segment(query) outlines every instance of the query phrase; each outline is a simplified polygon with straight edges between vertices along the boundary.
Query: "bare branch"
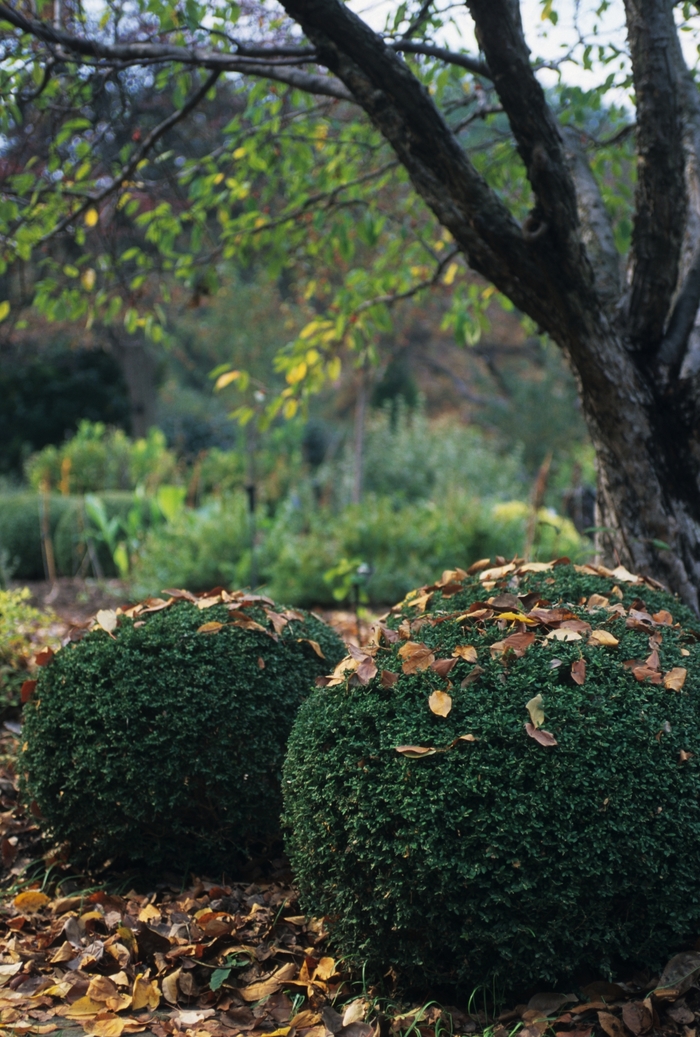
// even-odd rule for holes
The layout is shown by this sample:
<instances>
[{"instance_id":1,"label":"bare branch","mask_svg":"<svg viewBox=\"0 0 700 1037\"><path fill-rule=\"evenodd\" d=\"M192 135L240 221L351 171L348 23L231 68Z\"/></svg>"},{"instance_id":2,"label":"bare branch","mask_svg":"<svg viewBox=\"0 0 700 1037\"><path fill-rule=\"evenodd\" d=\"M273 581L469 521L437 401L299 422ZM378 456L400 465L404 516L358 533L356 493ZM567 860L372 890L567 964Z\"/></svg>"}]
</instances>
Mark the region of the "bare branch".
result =
<instances>
[{"instance_id":1,"label":"bare branch","mask_svg":"<svg viewBox=\"0 0 700 1037\"><path fill-rule=\"evenodd\" d=\"M667 330L658 353L658 362L661 367L667 367L670 377L676 377L679 373L693 327L700 302L700 249L697 249L673 308Z\"/></svg>"},{"instance_id":2,"label":"bare branch","mask_svg":"<svg viewBox=\"0 0 700 1037\"><path fill-rule=\"evenodd\" d=\"M464 54L428 44L410 41L403 39L386 43L390 48L398 52L419 54L434 57L447 63L461 67L470 72L488 79L492 78L488 66L483 62Z\"/></svg>"},{"instance_id":3,"label":"bare branch","mask_svg":"<svg viewBox=\"0 0 700 1037\"><path fill-rule=\"evenodd\" d=\"M422 291L436 285L445 269L460 253L460 249L452 249L438 264L432 276L414 284L411 288L401 292L384 294L364 301L354 310L354 314L358 315L377 305L383 305L392 306L399 302L413 297Z\"/></svg>"},{"instance_id":4,"label":"bare branch","mask_svg":"<svg viewBox=\"0 0 700 1037\"><path fill-rule=\"evenodd\" d=\"M667 0L624 0L637 106L637 164L636 209L629 269L630 290L628 299L629 331L633 348L648 358L659 347L677 280L687 205L684 171L683 125L677 62L677 35L672 6Z\"/></svg>"},{"instance_id":5,"label":"bare branch","mask_svg":"<svg viewBox=\"0 0 700 1037\"><path fill-rule=\"evenodd\" d=\"M518 0L466 0L476 26L478 40L484 51L499 98L506 112L537 201L537 207L532 217L533 226L532 233L544 227L539 239L549 237L549 245L557 244L556 262L571 283L580 280L584 286L592 281L592 271L588 268L579 238L576 193L565 155L562 138L556 121L530 63L529 54L523 31Z\"/></svg>"},{"instance_id":6,"label":"bare branch","mask_svg":"<svg viewBox=\"0 0 700 1037\"><path fill-rule=\"evenodd\" d=\"M97 205L116 192L135 172L139 164L151 150L156 143L167 131L185 118L201 102L220 76L220 71L214 71L205 82L180 109L174 112L151 131L118 176L98 194L89 196L78 208L65 217L47 234L41 239L42 243L54 237L77 219L91 207Z\"/></svg>"},{"instance_id":7,"label":"bare branch","mask_svg":"<svg viewBox=\"0 0 700 1037\"><path fill-rule=\"evenodd\" d=\"M99 40L77 37L52 27L47 23L26 17L4 3L0 3L0 18L49 45L61 47L74 55L103 64L127 63L131 64L178 63L186 66L204 68L221 73L236 72L277 81L306 92L352 102L352 96L341 83L331 77L304 72L296 68L285 65L196 46L190 48L150 43L126 43L108 44Z\"/></svg>"}]
</instances>

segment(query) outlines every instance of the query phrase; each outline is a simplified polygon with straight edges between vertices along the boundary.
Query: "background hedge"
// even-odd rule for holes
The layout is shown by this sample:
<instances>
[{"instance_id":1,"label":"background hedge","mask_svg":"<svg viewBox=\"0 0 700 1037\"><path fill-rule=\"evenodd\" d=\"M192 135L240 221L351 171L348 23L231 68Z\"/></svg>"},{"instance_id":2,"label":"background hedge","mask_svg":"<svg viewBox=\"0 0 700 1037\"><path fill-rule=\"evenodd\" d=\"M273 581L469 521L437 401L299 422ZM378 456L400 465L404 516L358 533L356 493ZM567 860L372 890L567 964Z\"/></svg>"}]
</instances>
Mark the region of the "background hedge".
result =
<instances>
[{"instance_id":1,"label":"background hedge","mask_svg":"<svg viewBox=\"0 0 700 1037\"><path fill-rule=\"evenodd\" d=\"M22 795L27 802L36 801L52 838L69 844L71 861L98 865L110 858L155 864L228 869L279 830L281 764L288 734L298 707L317 676L340 659L344 645L330 627L309 614L294 613L274 620L283 629L276 634L265 601L249 604L243 596L227 606L217 594L204 609L189 601L177 601L159 612L131 610L131 619L122 615L113 636L101 628L91 631L82 641L68 645L41 671L33 697L24 710L25 751L20 759ZM315 641L326 658L320 658L310 641Z\"/></svg>"},{"instance_id":2,"label":"background hedge","mask_svg":"<svg viewBox=\"0 0 700 1037\"><path fill-rule=\"evenodd\" d=\"M461 591L448 597L440 588L420 592L388 622L402 634L383 633L373 661L380 671L364 686L357 675L316 691L302 706L290 739L284 782L288 847L306 911L330 917L334 949L378 976L391 963L407 983L457 986L465 994L482 981L522 990L532 983L570 983L590 970L608 976L625 960L656 968L700 929L700 727L697 617L673 598L647 586L563 564L543 573L504 573L484 585L476 576L460 579ZM568 642L545 638L549 627L497 618L532 608L537 599L566 605L574 616L615 636L618 646L589 645L587 632ZM407 641L428 646L445 667L457 646L472 645L478 663L459 658L447 676L431 668L405 673ZM624 661L650 657L649 636L660 631L658 684L636 679ZM526 734L527 702L542 695L546 729L559 743L548 748ZM518 629L535 631L536 641L520 655L493 646ZM447 717L432 713L427 700L434 690L445 690L453 702ZM673 667L688 671L682 691L667 690L662 679ZM491 598L502 604L476 615L464 617L471 604ZM589 612L585 603L592 593L609 597L608 605ZM671 611L673 627L635 613ZM423 746L424 757L414 759L396 751L399 746ZM572 664L585 661L584 684L573 681Z\"/></svg>"}]
</instances>

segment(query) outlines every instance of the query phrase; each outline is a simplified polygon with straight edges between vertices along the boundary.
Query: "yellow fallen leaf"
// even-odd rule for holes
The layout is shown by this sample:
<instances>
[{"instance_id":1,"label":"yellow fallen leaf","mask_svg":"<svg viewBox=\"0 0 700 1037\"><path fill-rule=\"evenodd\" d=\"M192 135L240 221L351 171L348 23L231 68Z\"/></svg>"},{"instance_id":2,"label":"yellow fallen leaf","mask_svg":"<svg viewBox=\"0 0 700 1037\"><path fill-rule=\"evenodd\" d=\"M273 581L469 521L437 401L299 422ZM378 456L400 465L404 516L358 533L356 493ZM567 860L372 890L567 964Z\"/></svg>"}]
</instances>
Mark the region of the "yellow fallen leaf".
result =
<instances>
[{"instance_id":1,"label":"yellow fallen leaf","mask_svg":"<svg viewBox=\"0 0 700 1037\"><path fill-rule=\"evenodd\" d=\"M364 998L358 998L347 1006L344 1011L342 1025L345 1027L357 1022L361 1022L364 1020L369 1004Z\"/></svg>"},{"instance_id":2,"label":"yellow fallen leaf","mask_svg":"<svg viewBox=\"0 0 700 1037\"><path fill-rule=\"evenodd\" d=\"M611 574L614 578L620 582L635 583L642 582L640 577L628 571L624 566L620 565L613 570Z\"/></svg>"},{"instance_id":3,"label":"yellow fallen leaf","mask_svg":"<svg viewBox=\"0 0 700 1037\"><path fill-rule=\"evenodd\" d=\"M461 740L469 742L474 742L478 740L471 732L469 734L458 736L458 740Z\"/></svg>"},{"instance_id":4,"label":"yellow fallen leaf","mask_svg":"<svg viewBox=\"0 0 700 1037\"><path fill-rule=\"evenodd\" d=\"M65 1013L65 1016L69 1018L77 1018L97 1015L100 1012L104 1011L104 1006L103 1002L94 1001L93 999L85 995L74 1002Z\"/></svg>"},{"instance_id":5,"label":"yellow fallen leaf","mask_svg":"<svg viewBox=\"0 0 700 1037\"><path fill-rule=\"evenodd\" d=\"M216 621L209 621L198 627L196 633L217 633L224 627L223 623Z\"/></svg>"},{"instance_id":6,"label":"yellow fallen leaf","mask_svg":"<svg viewBox=\"0 0 700 1037\"><path fill-rule=\"evenodd\" d=\"M34 913L42 909L45 905L49 903L50 898L45 893L34 890L30 890L18 894L13 900L13 904L16 908L24 913Z\"/></svg>"},{"instance_id":7,"label":"yellow fallen leaf","mask_svg":"<svg viewBox=\"0 0 700 1037\"><path fill-rule=\"evenodd\" d=\"M318 642L309 638L299 638L298 641L307 643L311 646L314 651L320 658L325 659L325 656L322 649Z\"/></svg>"},{"instance_id":8,"label":"yellow fallen leaf","mask_svg":"<svg viewBox=\"0 0 700 1037\"><path fill-rule=\"evenodd\" d=\"M543 708L543 699L540 693L526 703L526 708L530 716L532 724L535 728L540 728L545 720L545 716Z\"/></svg>"},{"instance_id":9,"label":"yellow fallen leaf","mask_svg":"<svg viewBox=\"0 0 700 1037\"><path fill-rule=\"evenodd\" d=\"M174 972L166 976L162 980L162 993L165 1000L172 1004L176 1004L178 999L178 979L183 969L179 968Z\"/></svg>"},{"instance_id":10,"label":"yellow fallen leaf","mask_svg":"<svg viewBox=\"0 0 700 1037\"><path fill-rule=\"evenodd\" d=\"M478 658L476 648L471 645L459 645L461 646L456 646L452 653L452 657L462 658L471 663L476 663Z\"/></svg>"},{"instance_id":11,"label":"yellow fallen leaf","mask_svg":"<svg viewBox=\"0 0 700 1037\"><path fill-rule=\"evenodd\" d=\"M335 973L336 971L336 963L334 959L330 957L323 957L316 968L313 975L314 980L328 981Z\"/></svg>"},{"instance_id":12,"label":"yellow fallen leaf","mask_svg":"<svg viewBox=\"0 0 700 1037\"><path fill-rule=\"evenodd\" d=\"M435 714L444 717L448 716L452 708L452 699L450 695L440 690L436 690L430 696L428 700L429 708Z\"/></svg>"},{"instance_id":13,"label":"yellow fallen leaf","mask_svg":"<svg viewBox=\"0 0 700 1037\"><path fill-rule=\"evenodd\" d=\"M141 974L137 974L134 981L132 995L132 1007L135 1012L146 1007L154 1011L160 1003L160 991L155 980L149 980Z\"/></svg>"},{"instance_id":14,"label":"yellow fallen leaf","mask_svg":"<svg viewBox=\"0 0 700 1037\"><path fill-rule=\"evenodd\" d=\"M302 1029L306 1029L318 1024L321 1020L320 1014L309 1009L305 1009L295 1015L290 1021L289 1028Z\"/></svg>"},{"instance_id":15,"label":"yellow fallen leaf","mask_svg":"<svg viewBox=\"0 0 700 1037\"><path fill-rule=\"evenodd\" d=\"M151 904L148 904L139 911L138 917L139 921L147 923L151 921L160 921L161 913L158 909Z\"/></svg>"},{"instance_id":16,"label":"yellow fallen leaf","mask_svg":"<svg viewBox=\"0 0 700 1037\"><path fill-rule=\"evenodd\" d=\"M521 613L509 612L502 612L497 615L498 620L517 621L529 625L537 625L538 620L532 619Z\"/></svg>"},{"instance_id":17,"label":"yellow fallen leaf","mask_svg":"<svg viewBox=\"0 0 700 1037\"><path fill-rule=\"evenodd\" d=\"M125 1028L126 1020L115 1015L109 1014L104 1014L87 1024L82 1025L88 1037L121 1037Z\"/></svg>"},{"instance_id":18,"label":"yellow fallen leaf","mask_svg":"<svg viewBox=\"0 0 700 1037\"><path fill-rule=\"evenodd\" d=\"M663 681L664 687L668 690L680 691L684 684L687 674L687 669L680 667L674 667L664 675Z\"/></svg>"},{"instance_id":19,"label":"yellow fallen leaf","mask_svg":"<svg viewBox=\"0 0 700 1037\"><path fill-rule=\"evenodd\" d=\"M250 1002L257 1001L272 994L277 992L285 981L292 979L297 970L296 964L289 962L280 968L265 980L260 981L238 989L236 993L246 1001Z\"/></svg>"},{"instance_id":20,"label":"yellow fallen leaf","mask_svg":"<svg viewBox=\"0 0 700 1037\"><path fill-rule=\"evenodd\" d=\"M602 646L615 647L619 644L619 640L616 638L608 631L601 629L594 629L591 634L588 641L588 644L594 646Z\"/></svg>"},{"instance_id":21,"label":"yellow fallen leaf","mask_svg":"<svg viewBox=\"0 0 700 1037\"><path fill-rule=\"evenodd\" d=\"M118 617L115 610L102 609L98 611L95 617L95 620L98 626L108 633L112 633L116 627Z\"/></svg>"},{"instance_id":22,"label":"yellow fallen leaf","mask_svg":"<svg viewBox=\"0 0 700 1037\"><path fill-rule=\"evenodd\" d=\"M63 943L48 960L52 964L67 962L72 960L77 954L76 948L68 941L64 941Z\"/></svg>"},{"instance_id":23,"label":"yellow fallen leaf","mask_svg":"<svg viewBox=\"0 0 700 1037\"><path fill-rule=\"evenodd\" d=\"M566 642L580 640L581 638L581 634L574 630L564 628L564 629L557 628L557 629L550 630L546 636L546 640L554 640Z\"/></svg>"},{"instance_id":24,"label":"yellow fallen leaf","mask_svg":"<svg viewBox=\"0 0 700 1037\"><path fill-rule=\"evenodd\" d=\"M411 759L419 759L426 756L434 755L437 751L435 748L412 745L403 745L395 748L395 751Z\"/></svg>"},{"instance_id":25,"label":"yellow fallen leaf","mask_svg":"<svg viewBox=\"0 0 700 1037\"><path fill-rule=\"evenodd\" d=\"M118 990L115 984L109 977L103 976L96 976L90 982L86 992L86 996L94 1001L105 1001L118 995Z\"/></svg>"}]
</instances>

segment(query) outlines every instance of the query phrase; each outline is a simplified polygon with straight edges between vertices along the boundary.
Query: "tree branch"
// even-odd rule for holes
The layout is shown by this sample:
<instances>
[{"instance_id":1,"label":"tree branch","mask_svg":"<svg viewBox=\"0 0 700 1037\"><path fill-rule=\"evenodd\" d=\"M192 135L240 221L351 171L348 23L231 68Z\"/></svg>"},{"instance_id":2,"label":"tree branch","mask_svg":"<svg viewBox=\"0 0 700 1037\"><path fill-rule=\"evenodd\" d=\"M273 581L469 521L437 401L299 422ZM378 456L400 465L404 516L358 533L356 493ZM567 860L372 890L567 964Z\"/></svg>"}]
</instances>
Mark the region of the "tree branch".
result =
<instances>
[{"instance_id":1,"label":"tree branch","mask_svg":"<svg viewBox=\"0 0 700 1037\"><path fill-rule=\"evenodd\" d=\"M389 47L398 52L419 54L434 57L447 63L461 67L474 74L488 79L492 78L489 68L484 62L466 55L428 44L414 42L403 38L399 40L386 42Z\"/></svg>"},{"instance_id":2,"label":"tree branch","mask_svg":"<svg viewBox=\"0 0 700 1037\"><path fill-rule=\"evenodd\" d=\"M636 209L629 268L630 291L628 300L629 332L633 348L647 358L658 349L677 281L687 205L684 171L683 125L676 51L678 44L672 4L665 0L624 0L637 106L637 161Z\"/></svg>"},{"instance_id":3,"label":"tree branch","mask_svg":"<svg viewBox=\"0 0 700 1037\"><path fill-rule=\"evenodd\" d=\"M287 13L300 24L309 40L316 46L320 62L341 79L394 150L407 171L416 190L468 257L468 262L542 325L552 327L553 303L545 288L537 256L503 201L476 170L423 85L384 40L346 6L331 0L282 0Z\"/></svg>"},{"instance_id":4,"label":"tree branch","mask_svg":"<svg viewBox=\"0 0 700 1037\"><path fill-rule=\"evenodd\" d=\"M194 46L190 48L141 42L108 44L98 40L78 37L54 28L47 23L26 17L4 3L0 3L0 18L49 45L58 46L76 56L106 64L126 63L131 64L175 63L221 72L237 72L280 82L305 92L352 102L352 96L341 83L331 77L305 72L285 64L275 64L255 58Z\"/></svg>"},{"instance_id":5,"label":"tree branch","mask_svg":"<svg viewBox=\"0 0 700 1037\"><path fill-rule=\"evenodd\" d=\"M518 0L466 0L475 23L479 44L483 48L497 93L506 112L537 201L528 231L548 240L549 254L556 243L556 262L561 274L572 284L591 285L593 279L579 236L576 193L565 155L562 138L556 121L530 63L529 54L523 31Z\"/></svg>"},{"instance_id":6,"label":"tree branch","mask_svg":"<svg viewBox=\"0 0 700 1037\"><path fill-rule=\"evenodd\" d=\"M363 301L353 312L358 315L376 305L382 305L392 306L399 302L415 296L423 290L435 286L439 280L444 270L460 253L460 249L452 249L438 264L432 276L414 284L411 288L397 293L388 293Z\"/></svg>"}]
</instances>

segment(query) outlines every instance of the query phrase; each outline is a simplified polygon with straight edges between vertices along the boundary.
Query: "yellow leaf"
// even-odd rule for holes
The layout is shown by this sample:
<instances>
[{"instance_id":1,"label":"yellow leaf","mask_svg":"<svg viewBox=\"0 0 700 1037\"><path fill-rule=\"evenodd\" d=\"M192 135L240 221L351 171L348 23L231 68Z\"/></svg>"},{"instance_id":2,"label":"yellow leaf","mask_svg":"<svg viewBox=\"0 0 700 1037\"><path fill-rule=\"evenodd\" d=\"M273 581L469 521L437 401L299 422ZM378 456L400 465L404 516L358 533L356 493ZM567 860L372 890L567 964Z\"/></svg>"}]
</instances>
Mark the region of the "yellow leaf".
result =
<instances>
[{"instance_id":1,"label":"yellow leaf","mask_svg":"<svg viewBox=\"0 0 700 1037\"><path fill-rule=\"evenodd\" d=\"M443 283L448 286L452 285L455 279L457 273L459 269L459 264L453 261L448 267L446 272L443 278Z\"/></svg>"},{"instance_id":2,"label":"yellow leaf","mask_svg":"<svg viewBox=\"0 0 700 1037\"><path fill-rule=\"evenodd\" d=\"M664 675L663 681L664 687L668 690L680 691L684 684L687 674L687 669L679 667L674 667Z\"/></svg>"},{"instance_id":3,"label":"yellow leaf","mask_svg":"<svg viewBox=\"0 0 700 1037\"><path fill-rule=\"evenodd\" d=\"M306 375L309 367L305 361L302 361L287 372L286 381L291 385L296 384L303 380Z\"/></svg>"},{"instance_id":4,"label":"yellow leaf","mask_svg":"<svg viewBox=\"0 0 700 1037\"><path fill-rule=\"evenodd\" d=\"M403 745L395 748L395 751L411 759L418 759L436 754L437 749L431 747L427 747L411 745Z\"/></svg>"},{"instance_id":5,"label":"yellow leaf","mask_svg":"<svg viewBox=\"0 0 700 1037\"><path fill-rule=\"evenodd\" d=\"M337 381L341 373L341 361L339 357L335 357L327 364L327 375L330 381Z\"/></svg>"},{"instance_id":6,"label":"yellow leaf","mask_svg":"<svg viewBox=\"0 0 700 1037\"><path fill-rule=\"evenodd\" d=\"M458 736L458 740L461 740L469 742L474 742L478 740L471 732L469 734Z\"/></svg>"},{"instance_id":7,"label":"yellow leaf","mask_svg":"<svg viewBox=\"0 0 700 1037\"><path fill-rule=\"evenodd\" d=\"M459 645L461 646L456 646L452 653L452 656L465 659L468 663L476 663L478 658L476 648L470 645Z\"/></svg>"},{"instance_id":8,"label":"yellow leaf","mask_svg":"<svg viewBox=\"0 0 700 1037\"><path fill-rule=\"evenodd\" d=\"M241 372L238 370L233 370L222 374L218 377L215 383L215 391L218 391L224 388L239 378Z\"/></svg>"},{"instance_id":9,"label":"yellow leaf","mask_svg":"<svg viewBox=\"0 0 700 1037\"><path fill-rule=\"evenodd\" d=\"M290 399L285 402L283 409L284 418L289 419L293 418L296 414L298 409L298 401L295 399Z\"/></svg>"},{"instance_id":10,"label":"yellow leaf","mask_svg":"<svg viewBox=\"0 0 700 1037\"><path fill-rule=\"evenodd\" d=\"M0 322L6 319L10 312L11 307L9 302L6 300L0 303Z\"/></svg>"},{"instance_id":11,"label":"yellow leaf","mask_svg":"<svg viewBox=\"0 0 700 1037\"><path fill-rule=\"evenodd\" d=\"M245 156L247 150L243 147L239 147L233 151L233 159L239 159Z\"/></svg>"},{"instance_id":12,"label":"yellow leaf","mask_svg":"<svg viewBox=\"0 0 700 1037\"><path fill-rule=\"evenodd\" d=\"M546 636L546 640L554 640L568 642L582 639L580 632L568 629L552 629Z\"/></svg>"},{"instance_id":13,"label":"yellow leaf","mask_svg":"<svg viewBox=\"0 0 700 1037\"><path fill-rule=\"evenodd\" d=\"M530 625L536 625L538 621L529 618L523 614L512 612L504 612L498 614L498 619L510 621L516 621Z\"/></svg>"},{"instance_id":14,"label":"yellow leaf","mask_svg":"<svg viewBox=\"0 0 700 1037\"><path fill-rule=\"evenodd\" d=\"M126 1020L115 1015L105 1015L94 1020L88 1024L84 1024L83 1027L88 1037L121 1037L126 1025Z\"/></svg>"},{"instance_id":15,"label":"yellow leaf","mask_svg":"<svg viewBox=\"0 0 700 1037\"><path fill-rule=\"evenodd\" d=\"M40 910L49 902L50 898L44 893L34 890L30 890L21 893L16 896L13 901L13 905L22 912L31 914Z\"/></svg>"},{"instance_id":16,"label":"yellow leaf","mask_svg":"<svg viewBox=\"0 0 700 1037\"><path fill-rule=\"evenodd\" d=\"M429 708L435 714L444 717L448 716L452 708L452 699L450 695L443 691L437 690L432 693L428 700Z\"/></svg>"},{"instance_id":17,"label":"yellow leaf","mask_svg":"<svg viewBox=\"0 0 700 1037\"><path fill-rule=\"evenodd\" d=\"M166 976L162 980L162 993L165 1000L172 1004L176 1004L178 999L178 979L183 969L179 968L174 972Z\"/></svg>"},{"instance_id":18,"label":"yellow leaf","mask_svg":"<svg viewBox=\"0 0 700 1037\"><path fill-rule=\"evenodd\" d=\"M65 1013L67 1018L77 1018L96 1015L100 1012L104 1010L104 1003L95 1001L86 995L74 1002Z\"/></svg>"},{"instance_id":19,"label":"yellow leaf","mask_svg":"<svg viewBox=\"0 0 700 1037\"><path fill-rule=\"evenodd\" d=\"M83 273L81 277L81 284L87 291L91 291L95 285L96 275L94 268L87 268Z\"/></svg>"},{"instance_id":20,"label":"yellow leaf","mask_svg":"<svg viewBox=\"0 0 700 1037\"><path fill-rule=\"evenodd\" d=\"M619 640L616 638L608 631L601 629L594 629L591 634L588 641L588 645L615 647L619 644Z\"/></svg>"},{"instance_id":21,"label":"yellow leaf","mask_svg":"<svg viewBox=\"0 0 700 1037\"><path fill-rule=\"evenodd\" d=\"M142 974L137 974L134 981L132 995L132 1007L135 1012L146 1007L154 1011L160 1003L160 992L157 984L155 980L150 981L142 976Z\"/></svg>"},{"instance_id":22,"label":"yellow leaf","mask_svg":"<svg viewBox=\"0 0 700 1037\"><path fill-rule=\"evenodd\" d=\"M216 621L209 621L197 628L197 633L215 633L219 631L224 627L223 623ZM142 918L141 915L149 909L156 911L157 918L160 918L160 912L148 905L139 915L139 919L143 921L147 921L147 918Z\"/></svg>"},{"instance_id":23,"label":"yellow leaf","mask_svg":"<svg viewBox=\"0 0 700 1037\"><path fill-rule=\"evenodd\" d=\"M214 176L213 183L216 185L220 184L224 179L224 173L220 172Z\"/></svg>"},{"instance_id":24,"label":"yellow leaf","mask_svg":"<svg viewBox=\"0 0 700 1037\"><path fill-rule=\"evenodd\" d=\"M85 225L90 228L95 226L99 220L99 215L97 211L93 206L86 211L84 218Z\"/></svg>"},{"instance_id":25,"label":"yellow leaf","mask_svg":"<svg viewBox=\"0 0 700 1037\"><path fill-rule=\"evenodd\" d=\"M113 610L102 609L97 612L95 619L98 626L108 633L112 633L117 625L117 613Z\"/></svg>"},{"instance_id":26,"label":"yellow leaf","mask_svg":"<svg viewBox=\"0 0 700 1037\"><path fill-rule=\"evenodd\" d=\"M334 959L330 957L323 957L320 960L314 972L313 976L314 980L327 981L336 973L336 963Z\"/></svg>"},{"instance_id":27,"label":"yellow leaf","mask_svg":"<svg viewBox=\"0 0 700 1037\"><path fill-rule=\"evenodd\" d=\"M287 981L291 980L297 972L297 967L295 963L289 962L275 971L268 979L251 984L236 991L238 995L248 1002L257 1001L274 993Z\"/></svg>"},{"instance_id":28,"label":"yellow leaf","mask_svg":"<svg viewBox=\"0 0 700 1037\"><path fill-rule=\"evenodd\" d=\"M543 699L540 693L526 703L526 708L530 716L531 722L535 728L540 728L545 720L545 716L543 708Z\"/></svg>"},{"instance_id":29,"label":"yellow leaf","mask_svg":"<svg viewBox=\"0 0 700 1037\"><path fill-rule=\"evenodd\" d=\"M151 904L148 904L139 911L138 917L139 921L147 923L151 921L156 921L160 922L161 916L161 912ZM223 624L219 623L215 624L204 624L204 627L209 627L215 625L219 630ZM197 632L202 632L202 627L200 627Z\"/></svg>"},{"instance_id":30,"label":"yellow leaf","mask_svg":"<svg viewBox=\"0 0 700 1037\"><path fill-rule=\"evenodd\" d=\"M105 976L97 976L91 980L86 993L87 997L95 1001L106 1001L119 995L116 986L111 979Z\"/></svg>"}]
</instances>

